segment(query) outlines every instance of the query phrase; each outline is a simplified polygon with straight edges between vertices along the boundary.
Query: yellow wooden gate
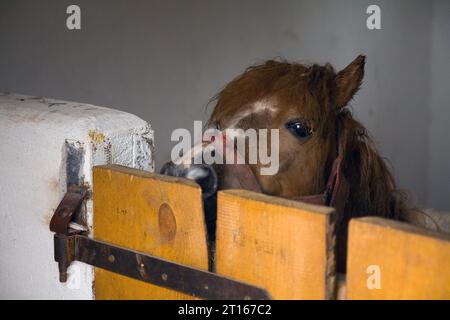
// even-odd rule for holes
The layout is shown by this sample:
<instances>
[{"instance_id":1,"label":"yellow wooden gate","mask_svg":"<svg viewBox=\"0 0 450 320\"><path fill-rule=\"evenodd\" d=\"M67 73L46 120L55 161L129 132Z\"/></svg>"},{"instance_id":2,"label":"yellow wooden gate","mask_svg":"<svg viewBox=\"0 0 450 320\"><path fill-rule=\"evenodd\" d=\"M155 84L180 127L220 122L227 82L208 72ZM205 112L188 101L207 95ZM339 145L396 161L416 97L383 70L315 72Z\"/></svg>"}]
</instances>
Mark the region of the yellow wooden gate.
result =
<instances>
[{"instance_id":1,"label":"yellow wooden gate","mask_svg":"<svg viewBox=\"0 0 450 320\"><path fill-rule=\"evenodd\" d=\"M94 169L94 238L100 240L153 255L204 270L208 270L208 262L205 226L204 222L200 188L194 183L188 180L164 176L133 169L116 166L101 166ZM190 296L115 274L111 272L96 268L95 275L95 294L97 299L189 299Z\"/></svg>"},{"instance_id":2,"label":"yellow wooden gate","mask_svg":"<svg viewBox=\"0 0 450 320\"><path fill-rule=\"evenodd\" d=\"M249 284L267 289L274 299L335 299L337 290L335 264L334 209L306 204L242 190L227 190L218 193L217 228L215 270L217 274L233 278ZM160 175L118 166L102 166L94 168L94 239L135 250L199 269L208 271L208 247L200 187L188 180ZM349 231L347 270L344 299L450 299L450 237L436 232L430 232L401 223L379 218L359 218L351 221ZM95 272L95 293L97 299L189 299L193 297L97 268Z\"/></svg>"},{"instance_id":3,"label":"yellow wooden gate","mask_svg":"<svg viewBox=\"0 0 450 320\"><path fill-rule=\"evenodd\" d=\"M350 224L347 265L347 299L450 299L450 236L426 230L402 223L374 217L353 219Z\"/></svg>"}]
</instances>

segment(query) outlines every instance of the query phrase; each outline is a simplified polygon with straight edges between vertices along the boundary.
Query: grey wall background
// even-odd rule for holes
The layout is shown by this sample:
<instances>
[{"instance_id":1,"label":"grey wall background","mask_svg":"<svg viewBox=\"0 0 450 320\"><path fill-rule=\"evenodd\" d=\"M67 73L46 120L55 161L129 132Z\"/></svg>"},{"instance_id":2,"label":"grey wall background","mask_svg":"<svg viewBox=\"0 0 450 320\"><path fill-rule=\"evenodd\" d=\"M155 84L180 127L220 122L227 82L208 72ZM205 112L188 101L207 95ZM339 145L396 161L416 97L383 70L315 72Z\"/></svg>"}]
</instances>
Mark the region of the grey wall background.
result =
<instances>
[{"instance_id":1,"label":"grey wall background","mask_svg":"<svg viewBox=\"0 0 450 320\"><path fill-rule=\"evenodd\" d=\"M157 166L169 158L171 147L170 135L173 129L180 127L192 128L194 120L207 120L210 109L205 109L208 99L246 67L270 58L279 57L307 62L331 63L339 70L361 52L367 55L366 77L362 89L352 104L355 115L365 124L375 138L383 155L391 162L400 187L413 191L420 205L450 210L450 138L448 132L450 121L450 45L450 0L421 1L409 0L374 1L296 0L274 1L265 0L113 1L99 0L47 1L0 0L0 90L78 101L112 107L133 113L150 122L156 131ZM77 3L82 9L82 31L66 30L66 6ZM366 9L369 4L379 4L382 12L382 30L371 31L366 28Z\"/></svg>"}]
</instances>

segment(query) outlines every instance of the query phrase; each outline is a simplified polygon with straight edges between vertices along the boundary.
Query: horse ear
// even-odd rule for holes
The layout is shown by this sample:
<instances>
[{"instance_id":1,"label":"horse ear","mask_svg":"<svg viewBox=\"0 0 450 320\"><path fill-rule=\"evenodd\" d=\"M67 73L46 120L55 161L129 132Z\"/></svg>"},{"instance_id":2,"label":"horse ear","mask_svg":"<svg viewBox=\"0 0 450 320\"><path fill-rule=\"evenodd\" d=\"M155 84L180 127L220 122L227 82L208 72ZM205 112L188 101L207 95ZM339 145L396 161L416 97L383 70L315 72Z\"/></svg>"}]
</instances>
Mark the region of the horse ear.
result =
<instances>
[{"instance_id":1,"label":"horse ear","mask_svg":"<svg viewBox=\"0 0 450 320\"><path fill-rule=\"evenodd\" d=\"M360 54L355 60L351 62L348 66L341 71L337 73L335 80L336 86L336 107L339 109L345 107L352 98L359 88L362 82L364 74L365 56Z\"/></svg>"}]
</instances>

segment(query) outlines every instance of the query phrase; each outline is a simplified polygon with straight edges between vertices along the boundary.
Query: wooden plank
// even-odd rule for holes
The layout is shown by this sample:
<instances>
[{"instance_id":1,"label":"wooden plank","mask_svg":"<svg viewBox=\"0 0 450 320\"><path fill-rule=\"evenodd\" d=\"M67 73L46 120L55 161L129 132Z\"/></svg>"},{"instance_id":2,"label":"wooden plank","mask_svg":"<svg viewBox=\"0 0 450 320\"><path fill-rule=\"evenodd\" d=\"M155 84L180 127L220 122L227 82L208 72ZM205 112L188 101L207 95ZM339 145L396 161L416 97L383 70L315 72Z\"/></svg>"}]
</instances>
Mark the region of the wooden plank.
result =
<instances>
[{"instance_id":1,"label":"wooden plank","mask_svg":"<svg viewBox=\"0 0 450 320\"><path fill-rule=\"evenodd\" d=\"M200 188L194 183L188 180L160 175L119 166L100 166L94 168L94 237L99 240L136 250L204 270L208 270L208 263L205 227ZM100 269L95 269L95 289L96 299L190 299L187 295L141 282Z\"/></svg>"},{"instance_id":2,"label":"wooden plank","mask_svg":"<svg viewBox=\"0 0 450 320\"><path fill-rule=\"evenodd\" d=\"M334 250L334 239L332 217L333 209L325 207L314 206L243 190L226 190L218 193L218 210L216 251L216 268L217 272L267 289L274 299L328 299L334 297L334 277L335 273Z\"/></svg>"},{"instance_id":3,"label":"wooden plank","mask_svg":"<svg viewBox=\"0 0 450 320\"><path fill-rule=\"evenodd\" d=\"M408 224L380 218L367 217L365 218L353 219L350 223L348 248L347 269L347 299L450 299L450 236L440 233L418 228Z\"/></svg>"}]
</instances>

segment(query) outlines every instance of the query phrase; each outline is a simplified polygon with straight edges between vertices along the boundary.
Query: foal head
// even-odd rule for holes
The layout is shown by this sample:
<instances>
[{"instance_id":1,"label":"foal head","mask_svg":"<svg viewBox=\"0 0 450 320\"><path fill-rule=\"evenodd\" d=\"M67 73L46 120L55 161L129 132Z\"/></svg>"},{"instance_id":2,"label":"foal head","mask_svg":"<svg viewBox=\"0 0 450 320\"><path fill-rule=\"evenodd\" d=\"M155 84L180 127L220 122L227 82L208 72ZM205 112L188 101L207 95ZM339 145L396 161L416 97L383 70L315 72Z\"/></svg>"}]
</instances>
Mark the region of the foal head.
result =
<instances>
[{"instance_id":1,"label":"foal head","mask_svg":"<svg viewBox=\"0 0 450 320\"><path fill-rule=\"evenodd\" d=\"M264 128L279 130L279 171L274 175L260 175L261 164L250 165L263 193L289 198L311 195L323 192L332 168L333 163L339 153L342 158L342 172L349 185L348 198L337 220L338 246L342 254L338 259L339 269L345 269L345 254L347 223L351 217L370 215L398 218L405 214L406 208L403 195L396 190L394 179L363 126L353 118L347 106L361 85L364 73L365 57L359 56L341 71L336 73L330 64L309 66L281 61L268 61L264 64L248 68L245 72L227 85L216 97L217 103L210 119L210 123L222 129L229 128L255 129ZM231 173L227 166L218 171L222 189L237 187L228 183L227 175Z\"/></svg>"},{"instance_id":2,"label":"foal head","mask_svg":"<svg viewBox=\"0 0 450 320\"><path fill-rule=\"evenodd\" d=\"M403 198L396 190L393 178L363 126L353 118L350 112L346 107L361 85L364 73L365 56L359 56L340 72L336 72L330 64L309 66L281 61L268 61L263 64L248 68L244 73L229 83L215 98L217 102L209 122L222 130L227 128L258 129L263 128L279 130L279 171L273 175L261 175L260 163L250 165L263 193L289 198L321 193L324 189L334 160L339 152L343 158L343 173L350 185L350 196L345 207L345 216L375 215L398 218L404 209ZM237 186L227 183L227 165L219 173L220 188L232 188Z\"/></svg>"},{"instance_id":3,"label":"foal head","mask_svg":"<svg viewBox=\"0 0 450 320\"><path fill-rule=\"evenodd\" d=\"M261 175L261 163L250 165L262 191L267 194L290 198L318 193L323 190L337 149L337 116L359 87L363 75L364 57L359 57L337 77L331 65L320 66L314 65L309 67L299 64L276 61L268 61L264 64L248 68L245 72L226 86L216 97L217 103L210 119L210 124L222 129L234 128L247 129L277 129L279 133L279 169L275 175ZM221 189L237 187L227 182L227 166L221 172Z\"/></svg>"},{"instance_id":4,"label":"foal head","mask_svg":"<svg viewBox=\"0 0 450 320\"><path fill-rule=\"evenodd\" d=\"M274 175L262 175L260 169L265 166L259 162L249 165L262 193L288 198L294 198L321 193L325 189L334 161L338 155L342 158L342 173L349 185L349 196L337 222L338 231L345 238L346 226L349 219L354 216L375 215L393 218L398 218L406 211L403 197L397 190L392 176L363 126L353 118L347 106L361 85L364 73L365 56L359 56L340 72L336 72L331 65L306 65L273 60L248 68L244 73L233 80L215 97L216 104L208 124L221 130L231 128L250 129L278 129L279 137L279 169ZM235 179L229 179L233 172L228 165L216 166L219 179L219 189L240 188Z\"/></svg>"}]
</instances>

